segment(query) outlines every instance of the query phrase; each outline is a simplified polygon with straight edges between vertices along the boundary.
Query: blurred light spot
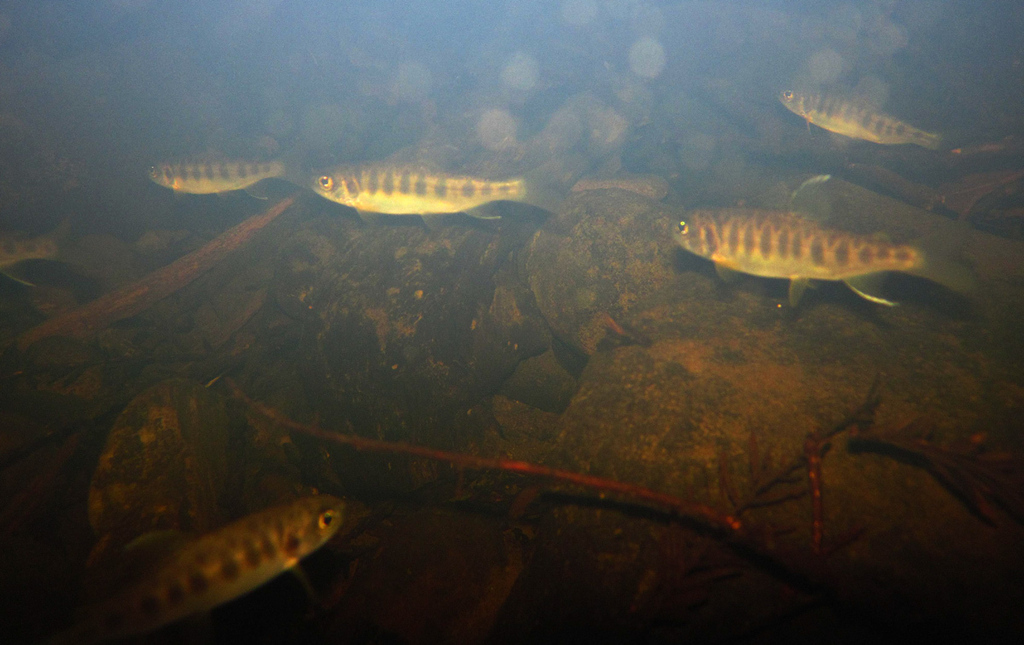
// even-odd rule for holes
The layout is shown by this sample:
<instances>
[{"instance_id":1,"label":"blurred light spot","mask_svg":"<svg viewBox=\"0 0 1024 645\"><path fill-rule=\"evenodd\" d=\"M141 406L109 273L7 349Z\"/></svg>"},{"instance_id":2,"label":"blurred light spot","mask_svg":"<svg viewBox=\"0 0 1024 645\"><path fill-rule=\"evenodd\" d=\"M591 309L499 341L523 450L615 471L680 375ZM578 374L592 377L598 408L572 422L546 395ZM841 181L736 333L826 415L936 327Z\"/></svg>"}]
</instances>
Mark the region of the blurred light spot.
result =
<instances>
[{"instance_id":1,"label":"blurred light spot","mask_svg":"<svg viewBox=\"0 0 1024 645\"><path fill-rule=\"evenodd\" d=\"M501 73L501 78L504 85L511 89L521 91L528 91L534 88L538 79L539 70L537 61L531 56L521 52L516 52Z\"/></svg>"},{"instance_id":2,"label":"blurred light spot","mask_svg":"<svg viewBox=\"0 0 1024 645\"><path fill-rule=\"evenodd\" d=\"M603 149L614 148L621 144L625 137L628 126L627 120L611 108L596 110L590 117L590 133L591 143Z\"/></svg>"},{"instance_id":3,"label":"blurred light spot","mask_svg":"<svg viewBox=\"0 0 1024 645\"><path fill-rule=\"evenodd\" d=\"M631 48L628 56L630 68L635 74L648 78L655 78L662 72L666 63L664 48L658 40L650 37L642 37Z\"/></svg>"},{"instance_id":4,"label":"blurred light spot","mask_svg":"<svg viewBox=\"0 0 1024 645\"><path fill-rule=\"evenodd\" d=\"M430 70L423 64L417 61L412 61L401 64L398 69L392 85L392 92L395 97L401 100L414 101L422 100L428 95L432 85L432 76Z\"/></svg>"},{"instance_id":5,"label":"blurred light spot","mask_svg":"<svg viewBox=\"0 0 1024 645\"><path fill-rule=\"evenodd\" d=\"M908 43L908 37L906 29L900 25L887 20L882 21L878 24L872 39L876 53L883 56L889 56L904 48Z\"/></svg>"},{"instance_id":6,"label":"blurred light spot","mask_svg":"<svg viewBox=\"0 0 1024 645\"><path fill-rule=\"evenodd\" d=\"M516 137L517 125L514 117L505 110L497 109L487 110L482 114L477 124L477 134L483 146L490 150L499 151L516 145Z\"/></svg>"},{"instance_id":7,"label":"blurred light spot","mask_svg":"<svg viewBox=\"0 0 1024 645\"><path fill-rule=\"evenodd\" d=\"M809 71L812 78L816 83L823 84L833 83L840 75L842 68L843 60L840 54L833 50L826 48L816 52L809 58L808 65Z\"/></svg>"},{"instance_id":8,"label":"blurred light spot","mask_svg":"<svg viewBox=\"0 0 1024 645\"><path fill-rule=\"evenodd\" d=\"M595 0L563 0L561 7L561 13L563 21L569 25L576 27L586 26L596 18L598 10L598 6Z\"/></svg>"}]
</instances>

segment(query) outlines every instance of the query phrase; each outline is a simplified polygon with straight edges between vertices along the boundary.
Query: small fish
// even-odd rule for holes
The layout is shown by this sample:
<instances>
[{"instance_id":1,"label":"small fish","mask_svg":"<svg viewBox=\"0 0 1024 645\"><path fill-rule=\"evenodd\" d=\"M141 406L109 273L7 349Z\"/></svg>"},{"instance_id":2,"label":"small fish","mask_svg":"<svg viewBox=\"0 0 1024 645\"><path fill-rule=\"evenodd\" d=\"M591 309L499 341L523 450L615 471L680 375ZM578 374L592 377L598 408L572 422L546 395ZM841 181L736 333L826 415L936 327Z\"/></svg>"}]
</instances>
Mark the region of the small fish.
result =
<instances>
[{"instance_id":1,"label":"small fish","mask_svg":"<svg viewBox=\"0 0 1024 645\"><path fill-rule=\"evenodd\" d=\"M808 124L813 124L832 132L856 139L861 139L880 144L904 144L911 143L930 149L938 149L941 144L941 135L918 129L887 115L875 111L869 107L837 97L814 94L806 94L787 90L780 93L779 98L783 105L792 112L804 118Z\"/></svg>"},{"instance_id":2,"label":"small fish","mask_svg":"<svg viewBox=\"0 0 1024 645\"><path fill-rule=\"evenodd\" d=\"M94 643L147 633L190 615L211 610L260 586L297 564L299 560L324 545L342 525L344 502L328 494L297 499L292 503L260 511L182 545L159 564L148 576L107 601L87 609L88 619L51 639L51 643Z\"/></svg>"},{"instance_id":3,"label":"small fish","mask_svg":"<svg viewBox=\"0 0 1024 645\"><path fill-rule=\"evenodd\" d=\"M462 212L486 219L490 218L472 211L485 204L500 200L518 201L532 203L528 198L526 184L523 179L495 181L465 176L455 176L433 173L418 168L381 166L349 167L342 166L317 174L310 184L314 191L332 201L355 208L361 213L375 213L395 215L431 215Z\"/></svg>"},{"instance_id":4,"label":"small fish","mask_svg":"<svg viewBox=\"0 0 1024 645\"><path fill-rule=\"evenodd\" d=\"M178 163L161 163L150 167L149 176L155 183L178 192L193 194L212 194L247 189L265 179L283 177L286 173L286 164L280 160L259 162L237 161Z\"/></svg>"},{"instance_id":5,"label":"small fish","mask_svg":"<svg viewBox=\"0 0 1024 645\"><path fill-rule=\"evenodd\" d=\"M787 211L771 211L751 209L723 209L712 211L694 211L678 224L677 241L686 250L714 262L718 273L726 278L733 271L757 276L790 279L789 300L794 307L811 280L843 281L859 295L875 303L891 306L897 304L878 295L885 272L896 271L923 277L958 291L970 289L971 277L965 268L927 253L917 246L894 244L873 237L827 229Z\"/></svg>"}]
</instances>

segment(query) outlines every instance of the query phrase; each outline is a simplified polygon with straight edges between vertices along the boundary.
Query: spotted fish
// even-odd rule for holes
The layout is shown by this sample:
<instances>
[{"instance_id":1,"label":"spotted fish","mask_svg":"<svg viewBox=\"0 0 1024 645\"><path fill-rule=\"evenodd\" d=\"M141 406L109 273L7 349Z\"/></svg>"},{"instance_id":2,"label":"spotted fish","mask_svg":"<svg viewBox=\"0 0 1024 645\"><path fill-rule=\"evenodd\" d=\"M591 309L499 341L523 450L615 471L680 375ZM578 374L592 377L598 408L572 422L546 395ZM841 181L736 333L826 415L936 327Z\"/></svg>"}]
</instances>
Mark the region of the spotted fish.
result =
<instances>
[{"instance_id":1,"label":"spotted fish","mask_svg":"<svg viewBox=\"0 0 1024 645\"><path fill-rule=\"evenodd\" d=\"M811 280L843 281L861 296L873 302L890 306L897 304L877 295L885 272L896 271L924 277L961 292L969 290L972 279L965 268L928 253L914 245L895 244L872 237L827 229L789 212L748 209L723 209L690 212L678 225L677 241L686 250L713 262L723 278L735 271L757 276L790 279L789 300L794 307Z\"/></svg>"},{"instance_id":2,"label":"spotted fish","mask_svg":"<svg viewBox=\"0 0 1024 645\"><path fill-rule=\"evenodd\" d=\"M147 633L185 617L206 611L249 592L296 565L300 559L321 547L334 535L342 524L343 502L328 494L297 499L291 503L255 513L185 544L173 552L147 577L105 602L86 609L88 619L51 639L51 643L94 643Z\"/></svg>"},{"instance_id":3,"label":"spotted fish","mask_svg":"<svg viewBox=\"0 0 1024 645\"><path fill-rule=\"evenodd\" d=\"M376 213L396 215L431 215L461 212L483 217L472 210L499 199L532 203L524 179L494 181L472 177L438 174L416 168L399 166L366 166L362 167L339 167L316 174L311 183L313 190L329 200L355 208L361 213Z\"/></svg>"},{"instance_id":4,"label":"spotted fish","mask_svg":"<svg viewBox=\"0 0 1024 645\"><path fill-rule=\"evenodd\" d=\"M150 167L149 176L155 183L178 192L193 194L212 194L247 189L265 179L285 176L287 171L286 164L281 160L259 162L258 161L217 161L182 163L161 163Z\"/></svg>"},{"instance_id":5,"label":"spotted fish","mask_svg":"<svg viewBox=\"0 0 1024 645\"><path fill-rule=\"evenodd\" d=\"M783 105L792 112L804 118L809 124L813 124L832 132L853 138L865 140L880 144L914 144L931 149L938 149L941 144L941 135L918 129L887 115L877 112L862 104L833 96L796 92L787 90L780 93L779 98Z\"/></svg>"}]
</instances>

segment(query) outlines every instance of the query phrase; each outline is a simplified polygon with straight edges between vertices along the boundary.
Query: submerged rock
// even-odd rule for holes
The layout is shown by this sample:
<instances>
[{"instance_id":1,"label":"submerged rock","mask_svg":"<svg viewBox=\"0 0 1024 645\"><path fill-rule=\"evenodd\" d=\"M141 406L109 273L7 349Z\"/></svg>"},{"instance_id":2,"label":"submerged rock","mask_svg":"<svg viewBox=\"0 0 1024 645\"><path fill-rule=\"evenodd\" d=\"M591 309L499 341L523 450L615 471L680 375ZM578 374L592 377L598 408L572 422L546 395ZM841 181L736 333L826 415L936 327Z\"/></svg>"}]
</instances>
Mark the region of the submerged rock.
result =
<instances>
[{"instance_id":1,"label":"submerged rock","mask_svg":"<svg viewBox=\"0 0 1024 645\"><path fill-rule=\"evenodd\" d=\"M228 474L227 444L230 425L223 401L201 386L184 380L170 380L152 387L135 397L118 418L111 430L92 479L89 497L89 520L98 537L112 537L111 542L122 545L148 531L173 529L185 532L204 533L223 522L218 502L224 492Z\"/></svg>"}]
</instances>

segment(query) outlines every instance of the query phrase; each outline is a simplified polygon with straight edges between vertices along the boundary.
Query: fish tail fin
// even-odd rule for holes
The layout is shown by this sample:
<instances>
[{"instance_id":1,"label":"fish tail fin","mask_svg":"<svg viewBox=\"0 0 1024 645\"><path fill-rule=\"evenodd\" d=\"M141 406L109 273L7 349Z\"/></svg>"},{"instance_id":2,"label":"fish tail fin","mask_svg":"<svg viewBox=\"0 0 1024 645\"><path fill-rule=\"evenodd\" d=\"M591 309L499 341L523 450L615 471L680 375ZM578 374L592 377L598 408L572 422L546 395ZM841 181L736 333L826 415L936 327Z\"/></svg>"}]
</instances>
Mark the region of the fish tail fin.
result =
<instances>
[{"instance_id":1,"label":"fish tail fin","mask_svg":"<svg viewBox=\"0 0 1024 645\"><path fill-rule=\"evenodd\" d=\"M907 273L930 280L962 295L969 295L976 290L976 278L972 269L962 258L961 249L963 242L956 242L951 234L940 237L936 235L925 237L913 244L923 258L918 266L905 272Z\"/></svg>"},{"instance_id":2,"label":"fish tail fin","mask_svg":"<svg viewBox=\"0 0 1024 645\"><path fill-rule=\"evenodd\" d=\"M524 175L524 193L516 200L553 213L558 211L578 179L584 174L588 167L586 160L581 156L570 155L559 159L551 159Z\"/></svg>"},{"instance_id":3,"label":"fish tail fin","mask_svg":"<svg viewBox=\"0 0 1024 645\"><path fill-rule=\"evenodd\" d=\"M937 150L941 148L943 138L941 134L937 133L922 132L920 144L924 147L931 150Z\"/></svg>"}]
</instances>

